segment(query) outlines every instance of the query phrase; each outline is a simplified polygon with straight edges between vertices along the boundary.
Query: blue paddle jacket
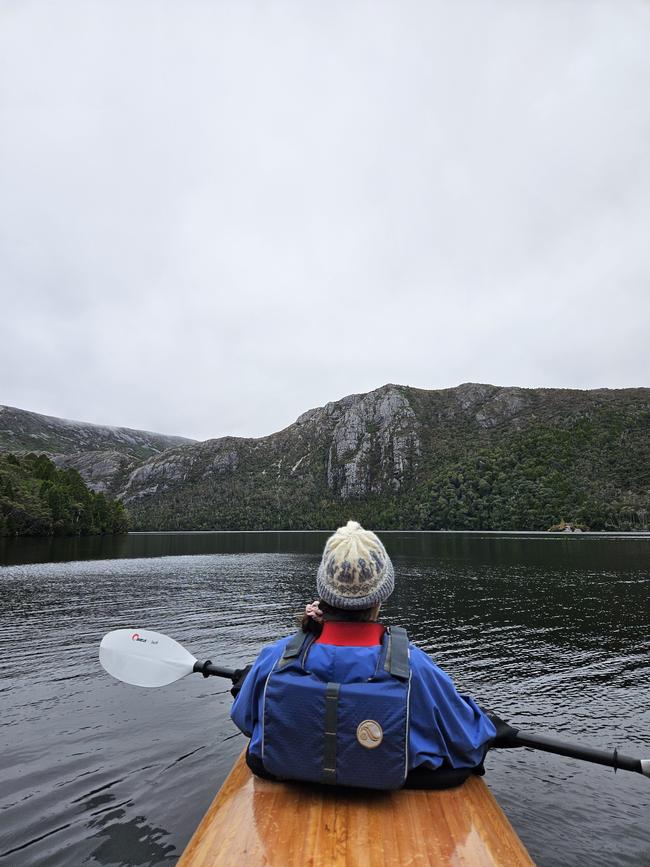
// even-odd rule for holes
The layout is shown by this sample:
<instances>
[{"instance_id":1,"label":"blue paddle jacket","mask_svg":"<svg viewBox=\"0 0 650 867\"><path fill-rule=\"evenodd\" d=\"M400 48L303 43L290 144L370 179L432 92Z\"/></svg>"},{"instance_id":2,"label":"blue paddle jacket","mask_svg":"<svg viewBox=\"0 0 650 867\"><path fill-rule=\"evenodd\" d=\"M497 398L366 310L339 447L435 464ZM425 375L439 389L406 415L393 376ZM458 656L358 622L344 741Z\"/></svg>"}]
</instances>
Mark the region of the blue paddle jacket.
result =
<instances>
[{"instance_id":1,"label":"blue paddle jacket","mask_svg":"<svg viewBox=\"0 0 650 867\"><path fill-rule=\"evenodd\" d=\"M408 745L408 769L471 768L480 766L490 741L496 736L495 726L472 699L458 693L450 677L423 652L409 642L409 656L411 675ZM309 649L308 668L324 680L345 683L364 681L372 676L377 666L384 627L377 623L325 622L321 636ZM291 637L289 636L264 649L255 662L232 706L231 717L239 729L250 738L249 753L262 761L262 725L265 682Z\"/></svg>"}]
</instances>

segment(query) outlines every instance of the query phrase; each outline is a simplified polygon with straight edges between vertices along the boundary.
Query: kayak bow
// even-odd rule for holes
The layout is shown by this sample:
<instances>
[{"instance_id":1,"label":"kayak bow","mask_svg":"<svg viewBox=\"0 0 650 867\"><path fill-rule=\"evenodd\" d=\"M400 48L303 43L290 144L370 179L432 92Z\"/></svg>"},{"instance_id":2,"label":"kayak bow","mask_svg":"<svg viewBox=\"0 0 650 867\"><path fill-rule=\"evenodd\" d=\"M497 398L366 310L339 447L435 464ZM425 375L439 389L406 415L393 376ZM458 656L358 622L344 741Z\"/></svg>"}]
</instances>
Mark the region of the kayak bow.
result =
<instances>
[{"instance_id":1,"label":"kayak bow","mask_svg":"<svg viewBox=\"0 0 650 867\"><path fill-rule=\"evenodd\" d=\"M253 776L242 752L178 862L177 867L305 867L404 867L444 867L448 865L507 865L511 867L527 867L534 864L485 782L475 775L456 788L439 791L406 789L389 792L343 789L304 784L272 782Z\"/></svg>"}]
</instances>

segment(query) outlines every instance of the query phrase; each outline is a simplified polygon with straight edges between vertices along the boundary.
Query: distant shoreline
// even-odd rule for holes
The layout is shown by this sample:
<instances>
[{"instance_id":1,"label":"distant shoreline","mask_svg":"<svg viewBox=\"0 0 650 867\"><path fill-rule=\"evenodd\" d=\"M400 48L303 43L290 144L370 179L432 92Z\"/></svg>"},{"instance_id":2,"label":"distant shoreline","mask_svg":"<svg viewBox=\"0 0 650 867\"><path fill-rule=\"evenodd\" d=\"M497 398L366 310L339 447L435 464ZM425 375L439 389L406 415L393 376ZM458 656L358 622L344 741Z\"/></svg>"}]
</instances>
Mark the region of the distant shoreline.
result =
<instances>
[{"instance_id":1,"label":"distant shoreline","mask_svg":"<svg viewBox=\"0 0 650 867\"><path fill-rule=\"evenodd\" d=\"M573 532L534 530L432 530L410 529L385 529L373 527L373 532L384 534L399 534L446 535L498 535L556 537L569 538L586 536L597 537L633 537L650 538L650 531L582 531L578 533ZM129 531L128 535L195 535L228 534L269 534L273 533L296 534L314 533L327 535L333 533L333 529L319 529L275 529L253 530L227 530L223 529L207 530L135 530Z\"/></svg>"}]
</instances>

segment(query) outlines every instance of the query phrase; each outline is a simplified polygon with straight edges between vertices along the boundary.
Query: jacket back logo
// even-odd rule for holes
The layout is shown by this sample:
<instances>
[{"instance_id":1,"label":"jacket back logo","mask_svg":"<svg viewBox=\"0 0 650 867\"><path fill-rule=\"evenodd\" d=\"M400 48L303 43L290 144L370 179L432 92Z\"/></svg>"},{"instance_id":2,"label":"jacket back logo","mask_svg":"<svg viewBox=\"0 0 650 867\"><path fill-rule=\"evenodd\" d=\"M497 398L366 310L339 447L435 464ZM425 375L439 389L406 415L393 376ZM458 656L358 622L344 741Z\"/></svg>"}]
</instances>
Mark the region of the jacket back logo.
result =
<instances>
[{"instance_id":1,"label":"jacket back logo","mask_svg":"<svg viewBox=\"0 0 650 867\"><path fill-rule=\"evenodd\" d=\"M383 739L383 731L379 723L374 720L365 720L357 726L356 736L357 740L360 745L368 749L373 749L379 746Z\"/></svg>"}]
</instances>

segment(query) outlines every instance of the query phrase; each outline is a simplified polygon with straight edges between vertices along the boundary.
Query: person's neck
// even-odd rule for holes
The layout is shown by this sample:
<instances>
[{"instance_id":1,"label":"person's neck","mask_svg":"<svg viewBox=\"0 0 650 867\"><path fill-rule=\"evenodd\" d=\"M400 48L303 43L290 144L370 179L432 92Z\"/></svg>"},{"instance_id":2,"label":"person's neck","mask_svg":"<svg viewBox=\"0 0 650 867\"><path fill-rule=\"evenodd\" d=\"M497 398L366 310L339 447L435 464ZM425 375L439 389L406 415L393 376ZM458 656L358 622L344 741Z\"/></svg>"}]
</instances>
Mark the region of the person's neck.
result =
<instances>
[{"instance_id":1,"label":"person's neck","mask_svg":"<svg viewBox=\"0 0 650 867\"><path fill-rule=\"evenodd\" d=\"M324 622L322 632L316 643L340 646L375 646L381 644L385 627L376 621L351 621L329 620Z\"/></svg>"}]
</instances>

